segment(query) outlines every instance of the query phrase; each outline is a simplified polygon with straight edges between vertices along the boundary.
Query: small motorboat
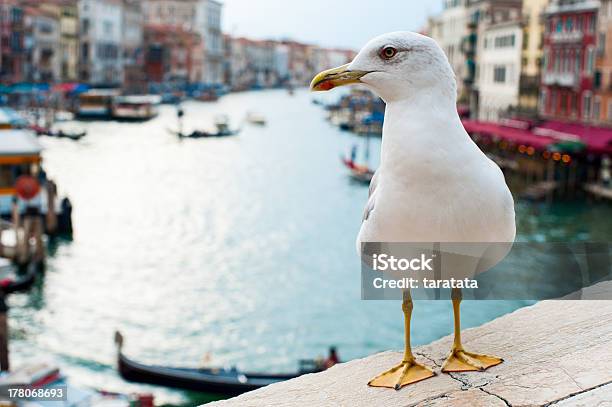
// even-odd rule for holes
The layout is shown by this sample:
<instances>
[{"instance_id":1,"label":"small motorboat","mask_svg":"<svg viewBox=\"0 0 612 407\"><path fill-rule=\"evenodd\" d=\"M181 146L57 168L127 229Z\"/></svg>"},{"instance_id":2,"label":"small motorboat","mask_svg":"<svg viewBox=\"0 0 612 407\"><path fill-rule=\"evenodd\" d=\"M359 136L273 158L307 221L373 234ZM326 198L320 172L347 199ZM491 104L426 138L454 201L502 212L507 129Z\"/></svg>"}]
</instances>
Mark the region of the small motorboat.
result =
<instances>
[{"instance_id":1,"label":"small motorboat","mask_svg":"<svg viewBox=\"0 0 612 407\"><path fill-rule=\"evenodd\" d=\"M264 126L266 125L266 118L262 115L258 113L254 112L248 112L246 118L247 122L248 122L255 125Z\"/></svg>"},{"instance_id":2,"label":"small motorboat","mask_svg":"<svg viewBox=\"0 0 612 407\"><path fill-rule=\"evenodd\" d=\"M302 361L300 371L293 373L280 373L276 374L264 373L252 373L242 372L234 368L227 369L223 368L183 368L152 365L147 365L131 360L122 353L123 337L120 333L115 332L115 341L117 348L117 365L120 374L125 380L158 385L226 396L234 396L275 383L295 378L301 375L322 370L315 361Z\"/></svg>"},{"instance_id":3,"label":"small motorboat","mask_svg":"<svg viewBox=\"0 0 612 407\"><path fill-rule=\"evenodd\" d=\"M355 163L350 159L346 158L342 158L343 164L349 169L349 173L350 177L354 180L362 183L369 184L374 176L374 171L368 167L364 165L360 165Z\"/></svg>"}]
</instances>

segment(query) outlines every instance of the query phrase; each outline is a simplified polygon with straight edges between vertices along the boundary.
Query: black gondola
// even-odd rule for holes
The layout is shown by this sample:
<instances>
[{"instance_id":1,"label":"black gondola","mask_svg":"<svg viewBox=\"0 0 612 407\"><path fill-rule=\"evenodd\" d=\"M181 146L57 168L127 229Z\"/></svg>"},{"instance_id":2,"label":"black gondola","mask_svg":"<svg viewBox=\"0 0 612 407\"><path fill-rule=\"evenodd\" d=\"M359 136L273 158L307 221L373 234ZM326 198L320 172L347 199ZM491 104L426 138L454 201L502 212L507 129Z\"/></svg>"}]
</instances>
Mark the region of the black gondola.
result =
<instances>
[{"instance_id":1,"label":"black gondola","mask_svg":"<svg viewBox=\"0 0 612 407\"><path fill-rule=\"evenodd\" d=\"M194 139L203 138L207 138L224 137L236 135L241 131L239 130L229 130L217 132L214 133L201 130L195 130L190 133L183 133L168 129L169 133L176 136L180 138L196 138Z\"/></svg>"},{"instance_id":2,"label":"black gondola","mask_svg":"<svg viewBox=\"0 0 612 407\"><path fill-rule=\"evenodd\" d=\"M313 361L303 361L303 366L310 365L295 373L280 374L247 373L234 369L212 368L182 368L148 365L136 362L126 357L122 352L123 338L120 332L115 332L115 341L117 348L118 369L121 376L127 381L146 383L226 396L234 396L275 383L291 379L304 374L320 371Z\"/></svg>"},{"instance_id":3,"label":"black gondola","mask_svg":"<svg viewBox=\"0 0 612 407\"><path fill-rule=\"evenodd\" d=\"M26 270L22 273L15 273L15 277L6 278L0 281L0 290L3 294L7 294L29 290L34 283L38 274L41 269L41 264L38 262L31 262L26 266Z\"/></svg>"}]
</instances>

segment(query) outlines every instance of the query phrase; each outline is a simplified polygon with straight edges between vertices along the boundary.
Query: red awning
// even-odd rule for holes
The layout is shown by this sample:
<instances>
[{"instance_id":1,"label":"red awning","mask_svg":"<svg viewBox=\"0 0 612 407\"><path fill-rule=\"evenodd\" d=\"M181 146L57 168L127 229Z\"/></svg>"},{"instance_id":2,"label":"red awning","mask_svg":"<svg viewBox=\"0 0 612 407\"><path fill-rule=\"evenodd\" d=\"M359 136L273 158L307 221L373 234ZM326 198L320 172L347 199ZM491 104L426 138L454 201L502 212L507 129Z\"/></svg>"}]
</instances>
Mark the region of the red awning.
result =
<instances>
[{"instance_id":1,"label":"red awning","mask_svg":"<svg viewBox=\"0 0 612 407\"><path fill-rule=\"evenodd\" d=\"M55 92L63 92L65 93L74 91L79 85L78 83L61 83L53 86L52 90Z\"/></svg>"},{"instance_id":2,"label":"red awning","mask_svg":"<svg viewBox=\"0 0 612 407\"><path fill-rule=\"evenodd\" d=\"M485 122L470 120L463 120L463 125L468 133L478 133L485 136L496 137L518 144L522 144L534 147L543 150L558 141L551 137L533 134L530 130L505 126L491 122Z\"/></svg>"},{"instance_id":3,"label":"red awning","mask_svg":"<svg viewBox=\"0 0 612 407\"><path fill-rule=\"evenodd\" d=\"M547 121L533 130L545 134L546 130L552 131L549 133L563 139L564 137L571 138L576 138L587 146L587 151L598 154L612 154L612 129L608 128L599 127L576 123L566 123L554 121Z\"/></svg>"}]
</instances>

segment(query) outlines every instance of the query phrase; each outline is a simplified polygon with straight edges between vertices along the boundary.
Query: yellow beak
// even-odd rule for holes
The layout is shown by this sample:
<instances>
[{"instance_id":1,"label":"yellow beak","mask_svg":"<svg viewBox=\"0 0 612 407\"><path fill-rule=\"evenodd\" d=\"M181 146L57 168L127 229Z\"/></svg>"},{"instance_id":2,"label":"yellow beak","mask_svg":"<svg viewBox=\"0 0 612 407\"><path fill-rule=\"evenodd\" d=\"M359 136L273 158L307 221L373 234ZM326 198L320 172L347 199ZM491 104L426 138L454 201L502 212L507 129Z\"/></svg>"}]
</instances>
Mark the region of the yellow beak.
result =
<instances>
[{"instance_id":1,"label":"yellow beak","mask_svg":"<svg viewBox=\"0 0 612 407\"><path fill-rule=\"evenodd\" d=\"M313 91L326 91L339 86L360 82L360 78L367 74L367 71L352 71L347 69L350 64L346 64L339 67L327 70L320 73L315 76L311 83L310 88Z\"/></svg>"}]
</instances>

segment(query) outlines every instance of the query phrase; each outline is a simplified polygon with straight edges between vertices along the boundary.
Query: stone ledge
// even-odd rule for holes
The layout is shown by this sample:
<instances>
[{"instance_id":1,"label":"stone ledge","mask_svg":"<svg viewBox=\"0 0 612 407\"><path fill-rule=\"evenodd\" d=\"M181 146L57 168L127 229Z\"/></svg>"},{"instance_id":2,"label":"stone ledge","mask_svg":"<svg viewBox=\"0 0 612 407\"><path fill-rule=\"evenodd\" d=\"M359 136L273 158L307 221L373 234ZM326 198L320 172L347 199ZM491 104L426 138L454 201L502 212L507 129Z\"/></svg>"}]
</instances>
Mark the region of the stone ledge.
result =
<instances>
[{"instance_id":1,"label":"stone ledge","mask_svg":"<svg viewBox=\"0 0 612 407\"><path fill-rule=\"evenodd\" d=\"M466 349L503 357L506 362L482 372L442 374L440 367L448 352L452 341L450 336L416 349L415 353L421 362L435 368L437 376L396 391L388 389L370 388L366 384L370 378L399 362L402 356L400 352L385 352L337 365L324 372L306 375L251 392L232 399L213 403L215 407L250 406L425 406L531 406L535 405L580 406L612 406L612 301L545 301L499 318L480 327L463 331L463 341Z\"/></svg>"}]
</instances>

